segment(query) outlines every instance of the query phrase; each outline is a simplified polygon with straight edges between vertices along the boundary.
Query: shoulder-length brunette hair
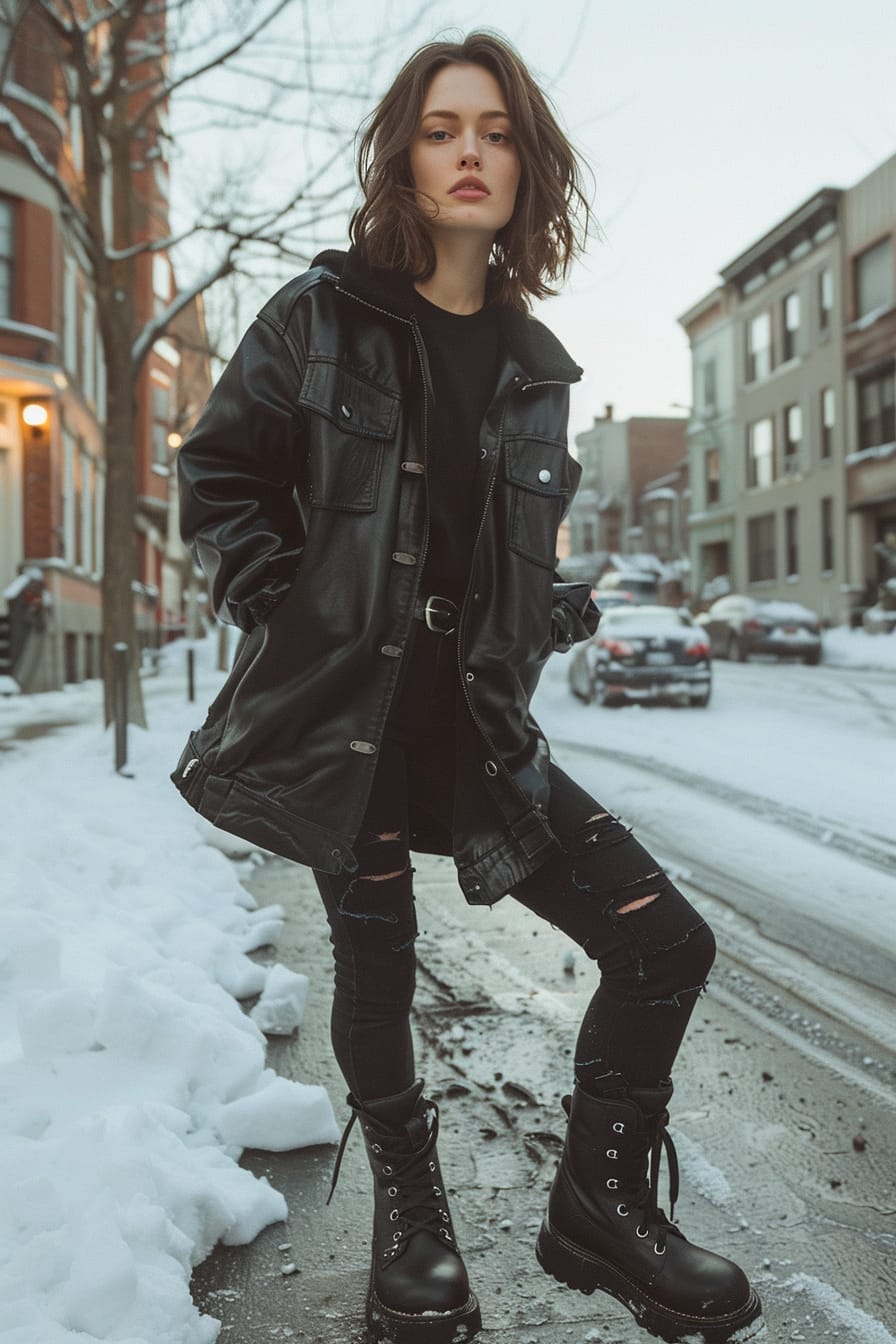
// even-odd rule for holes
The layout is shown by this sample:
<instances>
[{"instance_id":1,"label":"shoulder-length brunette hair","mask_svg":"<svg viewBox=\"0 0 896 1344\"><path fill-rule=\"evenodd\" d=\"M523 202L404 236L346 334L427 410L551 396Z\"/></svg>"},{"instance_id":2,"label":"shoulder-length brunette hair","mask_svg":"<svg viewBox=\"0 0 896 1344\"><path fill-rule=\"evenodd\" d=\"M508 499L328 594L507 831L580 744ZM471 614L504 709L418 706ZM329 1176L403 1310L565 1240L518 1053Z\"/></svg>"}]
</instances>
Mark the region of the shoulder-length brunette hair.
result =
<instances>
[{"instance_id":1,"label":"shoulder-length brunette hair","mask_svg":"<svg viewBox=\"0 0 896 1344\"><path fill-rule=\"evenodd\" d=\"M426 44L411 56L365 124L359 145L358 173L365 200L351 220L350 237L370 266L407 271L420 280L433 274L436 259L425 216L419 206L411 174L409 149L418 131L426 93L436 72L448 64L478 64L494 75L505 97L522 169L513 216L495 237L492 256L495 299L525 310L531 298L542 298L557 292L551 283L563 279L574 256L580 252L589 226L589 206L582 187L582 164L559 125L549 102L515 50L504 40L486 32L473 32L460 42L439 41Z\"/></svg>"}]
</instances>

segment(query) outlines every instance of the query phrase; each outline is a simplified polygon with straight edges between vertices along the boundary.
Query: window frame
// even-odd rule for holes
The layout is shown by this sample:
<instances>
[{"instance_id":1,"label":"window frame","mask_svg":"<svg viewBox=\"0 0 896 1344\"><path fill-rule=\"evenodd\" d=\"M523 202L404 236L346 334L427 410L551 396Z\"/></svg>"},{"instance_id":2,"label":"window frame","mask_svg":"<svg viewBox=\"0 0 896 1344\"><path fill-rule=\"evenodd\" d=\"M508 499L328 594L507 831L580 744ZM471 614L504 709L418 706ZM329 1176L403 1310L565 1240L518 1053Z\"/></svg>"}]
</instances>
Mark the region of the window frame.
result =
<instances>
[{"instance_id":1,"label":"window frame","mask_svg":"<svg viewBox=\"0 0 896 1344\"><path fill-rule=\"evenodd\" d=\"M777 570L775 512L754 515L747 519L747 556L748 582L753 583L773 582L776 578ZM759 572L767 568L769 572ZM762 527L764 535L759 534Z\"/></svg>"},{"instance_id":2,"label":"window frame","mask_svg":"<svg viewBox=\"0 0 896 1344\"><path fill-rule=\"evenodd\" d=\"M775 482L775 426L773 417L766 416L747 425L746 478L747 489L768 489ZM769 449L759 457L755 450L756 431L763 425L769 425ZM760 461L768 462L769 476L767 481L762 480L759 465Z\"/></svg>"},{"instance_id":3,"label":"window frame","mask_svg":"<svg viewBox=\"0 0 896 1344\"><path fill-rule=\"evenodd\" d=\"M6 275L6 287L0 286L0 297L5 291L6 299L6 308L0 301L0 320L13 321L17 310L15 289L16 273L15 267L16 257L16 236L18 212L16 199L0 193L0 211L8 211L9 226L8 231L9 244L7 253L0 252L0 271Z\"/></svg>"}]
</instances>

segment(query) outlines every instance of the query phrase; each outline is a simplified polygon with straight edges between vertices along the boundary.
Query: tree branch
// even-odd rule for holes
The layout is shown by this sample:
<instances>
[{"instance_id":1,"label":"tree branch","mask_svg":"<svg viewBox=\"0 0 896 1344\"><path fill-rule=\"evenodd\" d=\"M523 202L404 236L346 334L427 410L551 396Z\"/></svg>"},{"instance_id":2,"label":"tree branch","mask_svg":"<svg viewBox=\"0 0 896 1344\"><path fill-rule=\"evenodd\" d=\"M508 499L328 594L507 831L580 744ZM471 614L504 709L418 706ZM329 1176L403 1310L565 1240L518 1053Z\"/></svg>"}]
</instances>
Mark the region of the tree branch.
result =
<instances>
[{"instance_id":1,"label":"tree branch","mask_svg":"<svg viewBox=\"0 0 896 1344\"><path fill-rule=\"evenodd\" d=\"M141 125L155 108L168 99L173 92L212 70L221 67L253 41L256 36L267 28L282 11L290 4L293 0L276 0L273 9L252 28L228 48L218 53L203 64L171 81L166 81L162 89L156 94L149 98L131 125L132 130ZM147 80L132 86L131 93L144 92L156 86L158 80Z\"/></svg>"},{"instance_id":2,"label":"tree branch","mask_svg":"<svg viewBox=\"0 0 896 1344\"><path fill-rule=\"evenodd\" d=\"M132 348L132 358L135 371L139 369L156 340L165 334L168 327L182 311L190 305L201 293L234 269L234 256L239 246L239 240L234 240L225 254L190 286L177 294L164 311L147 323L139 334Z\"/></svg>"}]
</instances>

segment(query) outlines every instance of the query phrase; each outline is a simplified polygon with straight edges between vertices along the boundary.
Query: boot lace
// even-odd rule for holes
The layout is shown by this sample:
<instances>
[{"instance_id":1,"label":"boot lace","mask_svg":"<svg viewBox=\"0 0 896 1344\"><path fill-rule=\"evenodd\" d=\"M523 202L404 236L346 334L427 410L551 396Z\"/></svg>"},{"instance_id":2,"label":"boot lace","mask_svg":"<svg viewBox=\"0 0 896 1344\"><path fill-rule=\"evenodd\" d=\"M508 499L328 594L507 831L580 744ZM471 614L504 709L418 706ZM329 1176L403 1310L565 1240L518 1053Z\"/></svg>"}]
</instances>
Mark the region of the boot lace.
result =
<instances>
[{"instance_id":1,"label":"boot lace","mask_svg":"<svg viewBox=\"0 0 896 1344\"><path fill-rule=\"evenodd\" d=\"M379 1143L371 1144L372 1153L382 1161L381 1172L392 1202L389 1218L394 1225L391 1244L383 1253L387 1260L397 1254L404 1240L419 1231L429 1231L454 1247L450 1216L440 1201L443 1196L437 1164L431 1157L435 1136L434 1130L421 1148L403 1152L398 1148L385 1148ZM326 1203L330 1203L335 1190L347 1141L358 1115L354 1112L345 1127L337 1154L330 1190Z\"/></svg>"},{"instance_id":2,"label":"boot lace","mask_svg":"<svg viewBox=\"0 0 896 1344\"><path fill-rule=\"evenodd\" d=\"M652 1227L656 1233L654 1248L656 1255L665 1254L666 1238L670 1231L680 1236L672 1221L679 1190L679 1168L674 1142L668 1131L668 1112L664 1111L659 1116L647 1118L648 1134L644 1141L634 1143L620 1159L620 1188L630 1196L617 1206L617 1213L624 1217L636 1209L642 1215L635 1233L641 1238L648 1236ZM670 1214L668 1218L658 1203L659 1170L661 1158L665 1150L669 1176Z\"/></svg>"}]
</instances>

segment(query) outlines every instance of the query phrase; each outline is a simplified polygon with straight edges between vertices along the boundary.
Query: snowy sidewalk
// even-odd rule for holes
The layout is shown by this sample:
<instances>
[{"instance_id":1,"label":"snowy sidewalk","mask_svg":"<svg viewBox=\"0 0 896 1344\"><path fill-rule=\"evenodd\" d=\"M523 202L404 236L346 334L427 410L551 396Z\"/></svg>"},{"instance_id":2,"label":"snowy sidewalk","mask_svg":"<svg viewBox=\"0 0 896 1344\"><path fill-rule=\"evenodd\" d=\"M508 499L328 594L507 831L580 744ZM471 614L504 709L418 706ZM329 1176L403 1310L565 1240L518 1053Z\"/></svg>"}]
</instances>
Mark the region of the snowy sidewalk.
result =
<instances>
[{"instance_id":1,"label":"snowy sidewalk","mask_svg":"<svg viewBox=\"0 0 896 1344\"><path fill-rule=\"evenodd\" d=\"M35 696L0 708L11 746L0 758L0 799L4 828L0 897L0 1336L6 1344L58 1344L113 1339L135 1344L209 1344L218 1334L218 1322L200 1316L189 1298L189 1272L219 1241L242 1244L287 1212L283 1195L236 1164L245 1145L283 1150L337 1139L329 1097L318 1085L279 1078L265 1063L265 1036L236 1000L262 995L254 1018L289 1031L300 1018L305 988L300 966L270 972L247 954L276 940L284 922L278 909L257 912L239 879L254 863L234 864L214 843L239 854L241 844L201 824L167 779L186 737L223 676L209 669L212 640L200 645L199 704L185 704L182 648L171 648L162 676L146 680L150 732L130 731L130 779L113 773L111 733L101 731L98 682L34 705ZM32 732L48 721L77 720L76 724L26 742L13 740L33 706Z\"/></svg>"}]
</instances>

